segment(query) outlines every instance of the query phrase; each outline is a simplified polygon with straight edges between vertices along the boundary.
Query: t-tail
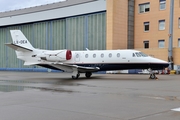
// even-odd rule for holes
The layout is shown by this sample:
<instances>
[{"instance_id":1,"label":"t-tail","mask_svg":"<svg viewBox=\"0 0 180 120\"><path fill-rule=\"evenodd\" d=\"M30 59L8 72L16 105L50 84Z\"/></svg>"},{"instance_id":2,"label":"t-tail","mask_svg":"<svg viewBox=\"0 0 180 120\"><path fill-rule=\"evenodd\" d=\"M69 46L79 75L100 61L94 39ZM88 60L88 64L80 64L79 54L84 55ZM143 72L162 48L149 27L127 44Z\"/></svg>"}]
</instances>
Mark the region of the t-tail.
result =
<instances>
[{"instance_id":1,"label":"t-tail","mask_svg":"<svg viewBox=\"0 0 180 120\"><path fill-rule=\"evenodd\" d=\"M9 47L10 47L16 51L26 52L29 51L33 51L35 49L30 43L28 40L20 30L10 30L11 35L12 39L12 41L14 42L5 44Z\"/></svg>"}]
</instances>

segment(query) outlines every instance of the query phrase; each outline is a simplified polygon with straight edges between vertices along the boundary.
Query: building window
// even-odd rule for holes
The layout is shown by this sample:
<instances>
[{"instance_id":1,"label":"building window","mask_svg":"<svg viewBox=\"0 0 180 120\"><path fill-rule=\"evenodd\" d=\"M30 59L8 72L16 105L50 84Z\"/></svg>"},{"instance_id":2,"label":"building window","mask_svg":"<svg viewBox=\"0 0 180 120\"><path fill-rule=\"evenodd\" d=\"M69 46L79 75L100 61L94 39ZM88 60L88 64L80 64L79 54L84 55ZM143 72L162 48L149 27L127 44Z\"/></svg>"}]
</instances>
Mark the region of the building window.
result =
<instances>
[{"instance_id":1,"label":"building window","mask_svg":"<svg viewBox=\"0 0 180 120\"><path fill-rule=\"evenodd\" d=\"M139 4L139 13L143 13L151 11L150 10L150 3L145 3L143 4Z\"/></svg>"},{"instance_id":2,"label":"building window","mask_svg":"<svg viewBox=\"0 0 180 120\"><path fill-rule=\"evenodd\" d=\"M178 20L178 28L180 28L180 17Z\"/></svg>"},{"instance_id":3,"label":"building window","mask_svg":"<svg viewBox=\"0 0 180 120\"><path fill-rule=\"evenodd\" d=\"M149 48L149 41L144 41L144 48L147 49Z\"/></svg>"},{"instance_id":4,"label":"building window","mask_svg":"<svg viewBox=\"0 0 180 120\"><path fill-rule=\"evenodd\" d=\"M163 40L158 40L158 47L160 48L164 48L165 46L165 41Z\"/></svg>"},{"instance_id":5,"label":"building window","mask_svg":"<svg viewBox=\"0 0 180 120\"><path fill-rule=\"evenodd\" d=\"M160 6L160 10L164 10L166 7L166 0L159 0Z\"/></svg>"},{"instance_id":6,"label":"building window","mask_svg":"<svg viewBox=\"0 0 180 120\"><path fill-rule=\"evenodd\" d=\"M165 20L159 20L159 30L165 30Z\"/></svg>"},{"instance_id":7,"label":"building window","mask_svg":"<svg viewBox=\"0 0 180 120\"><path fill-rule=\"evenodd\" d=\"M180 37L178 40L178 47L180 47Z\"/></svg>"},{"instance_id":8,"label":"building window","mask_svg":"<svg viewBox=\"0 0 180 120\"><path fill-rule=\"evenodd\" d=\"M144 31L149 31L149 22L144 22Z\"/></svg>"}]
</instances>

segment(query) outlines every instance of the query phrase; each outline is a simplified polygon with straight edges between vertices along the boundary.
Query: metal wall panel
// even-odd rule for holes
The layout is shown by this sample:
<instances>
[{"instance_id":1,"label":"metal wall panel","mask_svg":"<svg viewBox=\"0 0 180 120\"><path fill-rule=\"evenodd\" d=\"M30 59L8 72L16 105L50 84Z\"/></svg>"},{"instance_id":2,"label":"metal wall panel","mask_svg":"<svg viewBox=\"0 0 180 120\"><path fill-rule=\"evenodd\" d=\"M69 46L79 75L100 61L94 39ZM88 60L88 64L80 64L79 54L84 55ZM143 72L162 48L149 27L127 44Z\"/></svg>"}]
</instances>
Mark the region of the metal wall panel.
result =
<instances>
[{"instance_id":1,"label":"metal wall panel","mask_svg":"<svg viewBox=\"0 0 180 120\"><path fill-rule=\"evenodd\" d=\"M65 19L61 19L63 20L55 20L51 22L51 28L49 33L52 35L48 36L51 38L49 39L51 43L51 45L52 45L50 49L52 50L65 49L66 49L66 23Z\"/></svg>"},{"instance_id":2,"label":"metal wall panel","mask_svg":"<svg viewBox=\"0 0 180 120\"><path fill-rule=\"evenodd\" d=\"M84 18L86 17L82 16L80 16L78 17L67 18L66 21L66 43L67 41L66 45L67 49L76 50L83 50L84 48L84 35L85 37L84 28L85 24L84 21L85 23Z\"/></svg>"},{"instance_id":3,"label":"metal wall panel","mask_svg":"<svg viewBox=\"0 0 180 120\"><path fill-rule=\"evenodd\" d=\"M13 68L17 70L25 70L22 68L32 68L30 69L38 68L40 68L36 66L24 66L22 61L17 59L15 52L12 49L5 46L4 43L12 42L12 41L9 30L14 29L20 29L35 48L54 50L62 49L79 50L85 50L85 48L87 48L91 50L98 49L103 50L101 49L106 49L106 12L100 12L102 13L98 13L92 14L79 16L66 18L55 20L45 21L34 23L25 24L12 26L0 27L0 53L2 57L0 57L0 69L4 69L4 68L8 69Z\"/></svg>"},{"instance_id":4,"label":"metal wall panel","mask_svg":"<svg viewBox=\"0 0 180 120\"><path fill-rule=\"evenodd\" d=\"M96 50L100 49L98 50L102 50L106 49L106 14L104 13L100 13L102 14L93 14L88 16L88 33L87 31L88 35L88 48L92 50L96 49Z\"/></svg>"},{"instance_id":5,"label":"metal wall panel","mask_svg":"<svg viewBox=\"0 0 180 120\"><path fill-rule=\"evenodd\" d=\"M0 61L0 67L5 68L6 68L7 53L7 47L3 44L7 42L6 40L8 39L6 39L7 37L6 33L7 33L5 28L1 28L0 31L0 56L1 54Z\"/></svg>"}]
</instances>

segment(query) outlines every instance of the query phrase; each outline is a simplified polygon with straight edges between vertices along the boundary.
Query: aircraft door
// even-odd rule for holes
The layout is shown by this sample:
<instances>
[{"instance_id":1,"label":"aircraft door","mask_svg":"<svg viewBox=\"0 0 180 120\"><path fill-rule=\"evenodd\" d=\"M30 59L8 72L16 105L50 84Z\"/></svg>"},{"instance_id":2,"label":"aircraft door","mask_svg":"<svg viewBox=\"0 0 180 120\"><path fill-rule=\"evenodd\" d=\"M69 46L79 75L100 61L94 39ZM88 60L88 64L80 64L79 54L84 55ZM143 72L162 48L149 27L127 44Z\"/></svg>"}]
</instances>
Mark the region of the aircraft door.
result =
<instances>
[{"instance_id":1,"label":"aircraft door","mask_svg":"<svg viewBox=\"0 0 180 120\"><path fill-rule=\"evenodd\" d=\"M80 53L75 53L75 61L78 62L80 61Z\"/></svg>"}]
</instances>

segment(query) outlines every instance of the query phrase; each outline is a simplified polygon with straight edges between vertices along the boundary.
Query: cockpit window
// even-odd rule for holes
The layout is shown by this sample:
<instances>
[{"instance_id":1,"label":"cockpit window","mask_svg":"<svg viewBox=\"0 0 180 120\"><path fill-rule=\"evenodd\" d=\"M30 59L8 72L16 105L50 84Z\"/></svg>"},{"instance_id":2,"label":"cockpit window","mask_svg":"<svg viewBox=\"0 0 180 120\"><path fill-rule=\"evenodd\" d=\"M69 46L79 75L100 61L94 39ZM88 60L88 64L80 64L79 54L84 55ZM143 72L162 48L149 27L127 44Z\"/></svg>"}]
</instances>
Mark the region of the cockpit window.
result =
<instances>
[{"instance_id":1,"label":"cockpit window","mask_svg":"<svg viewBox=\"0 0 180 120\"><path fill-rule=\"evenodd\" d=\"M147 57L149 56L144 53L140 52L138 52L142 55L140 56Z\"/></svg>"},{"instance_id":2,"label":"cockpit window","mask_svg":"<svg viewBox=\"0 0 180 120\"><path fill-rule=\"evenodd\" d=\"M144 53L140 52L135 52L137 53L133 53L133 57L137 56L138 57L147 57L149 56Z\"/></svg>"},{"instance_id":3,"label":"cockpit window","mask_svg":"<svg viewBox=\"0 0 180 120\"><path fill-rule=\"evenodd\" d=\"M137 57L141 57L141 54L137 52L135 53Z\"/></svg>"},{"instance_id":4,"label":"cockpit window","mask_svg":"<svg viewBox=\"0 0 180 120\"><path fill-rule=\"evenodd\" d=\"M134 57L136 57L134 53L131 55Z\"/></svg>"}]
</instances>

